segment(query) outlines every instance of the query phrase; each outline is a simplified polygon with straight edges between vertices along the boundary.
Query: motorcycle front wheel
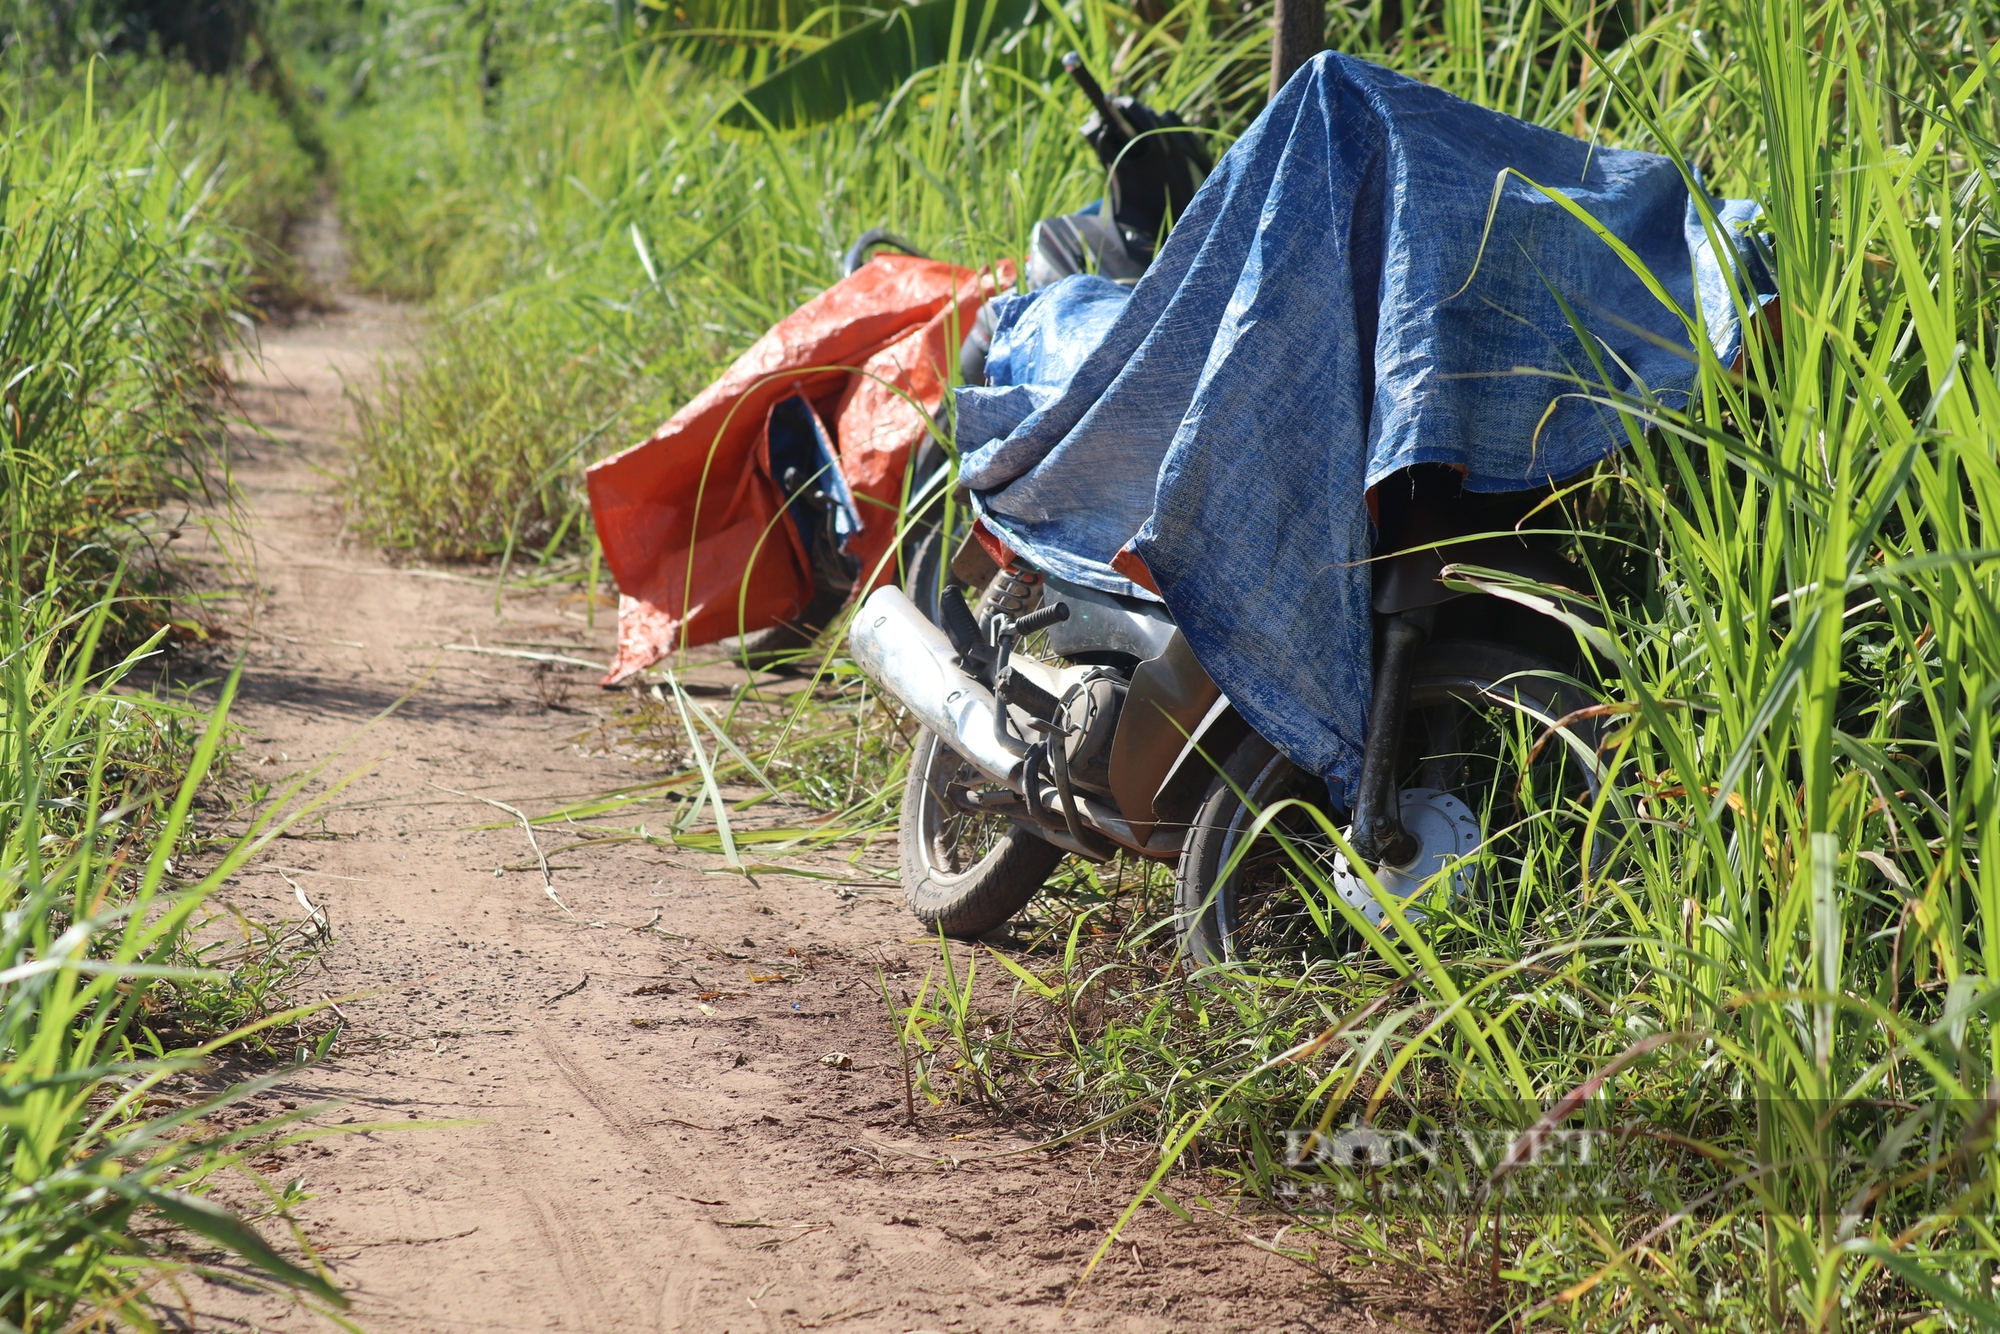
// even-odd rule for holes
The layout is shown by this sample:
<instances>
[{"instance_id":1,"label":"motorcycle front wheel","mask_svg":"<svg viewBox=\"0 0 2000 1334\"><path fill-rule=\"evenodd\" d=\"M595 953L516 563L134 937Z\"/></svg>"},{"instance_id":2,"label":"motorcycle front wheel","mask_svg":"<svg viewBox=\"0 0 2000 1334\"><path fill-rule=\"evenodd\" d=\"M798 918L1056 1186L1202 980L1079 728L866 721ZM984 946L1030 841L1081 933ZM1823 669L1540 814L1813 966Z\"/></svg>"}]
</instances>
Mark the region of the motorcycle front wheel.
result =
<instances>
[{"instance_id":1,"label":"motorcycle front wheel","mask_svg":"<svg viewBox=\"0 0 2000 1334\"><path fill-rule=\"evenodd\" d=\"M1027 904L1060 863L1064 851L1002 816L970 811L953 799L953 792L989 789L991 783L932 732L924 731L913 746L899 820L899 851L907 902L913 914L929 928L958 938L975 938L997 929Z\"/></svg>"},{"instance_id":2,"label":"motorcycle front wheel","mask_svg":"<svg viewBox=\"0 0 2000 1334\"><path fill-rule=\"evenodd\" d=\"M1560 825L1557 845L1599 867L1609 840L1600 830L1585 849L1577 835L1581 813L1598 789L1597 772L1562 738L1550 738L1536 751L1533 744L1549 720L1562 719L1588 703L1555 664L1509 644L1444 640L1427 646L1415 665L1394 790L1440 794L1478 818L1482 840L1477 860L1483 879L1520 873L1529 857L1547 858L1550 842L1539 831ZM1253 829L1260 811L1292 797L1345 824L1345 815L1332 813L1324 780L1291 764L1269 742L1253 733L1228 757L1200 805L1183 848L1176 884L1177 935L1194 964L1296 965L1342 954L1360 942L1300 861L1330 883L1345 864L1313 812L1295 806L1279 813L1260 834ZM1587 752L1595 742L1594 725L1571 723L1566 730Z\"/></svg>"}]
</instances>

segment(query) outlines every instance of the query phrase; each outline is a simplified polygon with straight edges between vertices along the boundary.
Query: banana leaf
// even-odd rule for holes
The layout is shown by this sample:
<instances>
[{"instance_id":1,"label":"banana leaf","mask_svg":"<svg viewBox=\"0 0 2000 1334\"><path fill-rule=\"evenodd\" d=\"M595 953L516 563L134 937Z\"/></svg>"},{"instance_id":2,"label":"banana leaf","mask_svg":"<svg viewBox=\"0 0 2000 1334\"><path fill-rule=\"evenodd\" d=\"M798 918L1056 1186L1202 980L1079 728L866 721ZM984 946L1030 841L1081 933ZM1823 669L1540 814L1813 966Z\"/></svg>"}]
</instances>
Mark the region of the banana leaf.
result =
<instances>
[{"instance_id":1,"label":"banana leaf","mask_svg":"<svg viewBox=\"0 0 2000 1334\"><path fill-rule=\"evenodd\" d=\"M898 6L892 14L846 33L752 86L719 118L724 125L745 129L793 129L839 118L855 108L883 99L917 71L970 55L983 41L1033 22L1044 13L1037 0L927 0L916 5ZM954 21L961 22L956 50L953 41Z\"/></svg>"},{"instance_id":2,"label":"banana leaf","mask_svg":"<svg viewBox=\"0 0 2000 1334\"><path fill-rule=\"evenodd\" d=\"M645 32L680 57L732 79L755 83L793 58L796 52L812 50L824 41L829 21L835 36L857 20L850 6L807 0L629 0L646 13ZM867 12L863 21L878 22L877 12Z\"/></svg>"}]
</instances>

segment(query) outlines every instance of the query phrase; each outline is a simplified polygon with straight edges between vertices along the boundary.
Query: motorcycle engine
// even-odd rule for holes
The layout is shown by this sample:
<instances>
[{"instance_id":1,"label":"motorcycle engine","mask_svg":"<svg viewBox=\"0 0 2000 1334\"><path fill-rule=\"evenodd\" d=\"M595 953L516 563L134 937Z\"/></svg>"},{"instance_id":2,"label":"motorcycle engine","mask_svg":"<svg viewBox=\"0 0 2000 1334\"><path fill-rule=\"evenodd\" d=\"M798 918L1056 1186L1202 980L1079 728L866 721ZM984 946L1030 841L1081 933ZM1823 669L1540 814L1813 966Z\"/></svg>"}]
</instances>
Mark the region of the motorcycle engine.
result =
<instances>
[{"instance_id":1,"label":"motorcycle engine","mask_svg":"<svg viewBox=\"0 0 2000 1334\"><path fill-rule=\"evenodd\" d=\"M1100 669L1071 687L1061 702L1061 720L1068 732L1063 739L1070 780L1076 787L1109 797L1109 765L1112 741L1127 692L1127 681L1109 669Z\"/></svg>"}]
</instances>

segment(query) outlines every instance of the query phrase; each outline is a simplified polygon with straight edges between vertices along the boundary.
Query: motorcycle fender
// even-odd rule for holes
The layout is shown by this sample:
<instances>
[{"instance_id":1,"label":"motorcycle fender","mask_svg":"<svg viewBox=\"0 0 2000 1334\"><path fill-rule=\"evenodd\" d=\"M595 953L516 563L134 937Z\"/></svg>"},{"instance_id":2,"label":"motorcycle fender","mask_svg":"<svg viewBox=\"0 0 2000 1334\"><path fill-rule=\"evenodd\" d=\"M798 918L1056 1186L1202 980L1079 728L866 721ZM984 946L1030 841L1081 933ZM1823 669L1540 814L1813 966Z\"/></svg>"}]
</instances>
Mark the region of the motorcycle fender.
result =
<instances>
[{"instance_id":1,"label":"motorcycle fender","mask_svg":"<svg viewBox=\"0 0 2000 1334\"><path fill-rule=\"evenodd\" d=\"M1184 746L1152 799L1152 809L1160 824L1183 827L1191 821L1211 783L1234 750L1253 730L1224 696L1220 695Z\"/></svg>"},{"instance_id":2,"label":"motorcycle fender","mask_svg":"<svg viewBox=\"0 0 2000 1334\"><path fill-rule=\"evenodd\" d=\"M1001 565L979 539L978 526L976 522L967 532L950 561L950 571L959 581L982 591L1000 571Z\"/></svg>"},{"instance_id":3,"label":"motorcycle fender","mask_svg":"<svg viewBox=\"0 0 2000 1334\"><path fill-rule=\"evenodd\" d=\"M1577 567L1554 552L1521 541L1503 537L1480 539L1446 548L1435 547L1399 553L1377 562L1372 601L1375 612L1387 615L1437 605L1468 595L1464 591L1448 587L1440 577L1448 565L1484 567L1538 582L1581 591L1591 586Z\"/></svg>"},{"instance_id":4,"label":"motorcycle fender","mask_svg":"<svg viewBox=\"0 0 2000 1334\"><path fill-rule=\"evenodd\" d=\"M1200 665L1182 634L1176 629L1161 654L1140 663L1133 675L1112 744L1108 778L1112 796L1142 844L1158 821L1152 801L1188 742L1222 694Z\"/></svg>"}]
</instances>

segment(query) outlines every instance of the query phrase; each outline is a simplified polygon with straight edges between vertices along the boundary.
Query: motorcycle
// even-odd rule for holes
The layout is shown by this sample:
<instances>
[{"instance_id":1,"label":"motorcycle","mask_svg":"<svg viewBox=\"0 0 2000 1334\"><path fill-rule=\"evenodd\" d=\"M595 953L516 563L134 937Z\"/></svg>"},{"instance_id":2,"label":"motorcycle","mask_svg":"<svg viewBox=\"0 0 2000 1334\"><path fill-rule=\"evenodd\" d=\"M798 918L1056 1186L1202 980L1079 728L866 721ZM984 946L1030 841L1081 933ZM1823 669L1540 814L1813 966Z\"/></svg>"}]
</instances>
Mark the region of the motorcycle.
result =
<instances>
[{"instance_id":1,"label":"motorcycle","mask_svg":"<svg viewBox=\"0 0 2000 1334\"><path fill-rule=\"evenodd\" d=\"M1545 539L1511 532L1547 492L1476 495L1460 491L1454 470L1419 466L1382 484L1373 595L1374 680L1361 776L1352 794L1336 794L1255 732L1207 677L1164 605L1076 585L1014 557L1002 563L973 535L956 553L938 594L936 623L901 588L881 587L858 608L847 639L854 662L922 725L910 758L898 833L907 903L925 925L962 938L990 933L1022 909L1067 854L1102 862L1121 852L1175 865L1179 943L1195 964L1276 962L1326 941L1340 920L1298 874L1304 858L1362 920L1381 927L1387 910L1313 814L1335 825L1389 896L1404 901L1441 880L1460 896L1478 890L1478 867L1521 855L1535 825L1554 819L1591 832L1583 813L1601 782L1574 634L1564 623L1442 578L1448 561L1543 585L1586 589L1584 576ZM1576 855L1596 864L1602 851L1580 846ZM1289 801L1262 827L1259 812Z\"/></svg>"},{"instance_id":2,"label":"motorcycle","mask_svg":"<svg viewBox=\"0 0 2000 1334\"><path fill-rule=\"evenodd\" d=\"M1575 635L1559 621L1440 580L1448 561L1581 592L1589 583L1545 538L1511 535L1548 492L1464 493L1454 469L1419 465L1379 486L1374 584L1374 682L1360 779L1353 793L1336 793L1253 730L1202 669L1164 605L1072 584L941 518L950 467L935 442L915 459L902 586L877 589L855 612L847 642L856 664L922 725L911 756L898 829L908 905L925 925L964 938L993 932L1023 908L1067 854L1100 862L1122 853L1176 866L1176 924L1182 949L1198 964L1276 960L1327 939L1333 918L1300 884L1303 857L1364 922L1382 925L1386 909L1321 825L1338 827L1388 895L1404 902L1441 877L1460 895L1479 888L1478 867L1517 857L1534 822L1579 811L1600 784ZM1127 283L1142 275L1159 238L1211 169L1198 139L1175 118L1125 98L1110 100L1073 56L1064 63L1096 110L1081 129L1109 173L1108 202L1036 224L1025 274L1031 289L1088 269ZM962 380L981 384L991 328L989 306L964 341ZM917 252L902 238L871 230L846 256L851 273L877 244ZM1563 744L1516 744L1524 726L1560 735Z\"/></svg>"}]
</instances>

